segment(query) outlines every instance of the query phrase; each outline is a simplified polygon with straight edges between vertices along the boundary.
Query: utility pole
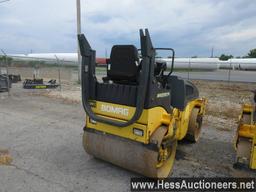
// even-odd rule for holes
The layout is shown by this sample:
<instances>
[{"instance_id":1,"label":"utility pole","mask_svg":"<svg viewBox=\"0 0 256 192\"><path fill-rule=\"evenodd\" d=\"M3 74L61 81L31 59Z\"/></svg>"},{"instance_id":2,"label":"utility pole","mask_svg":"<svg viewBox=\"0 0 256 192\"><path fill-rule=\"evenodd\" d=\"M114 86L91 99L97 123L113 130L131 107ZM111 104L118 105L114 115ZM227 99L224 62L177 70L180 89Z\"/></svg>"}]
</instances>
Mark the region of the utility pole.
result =
<instances>
[{"instance_id":1,"label":"utility pole","mask_svg":"<svg viewBox=\"0 0 256 192\"><path fill-rule=\"evenodd\" d=\"M81 34L81 13L80 0L78 0L76 1L77 15L77 34ZM80 84L81 76L81 58L79 45L77 37L76 36L77 42L77 46L78 62L78 81Z\"/></svg>"},{"instance_id":2,"label":"utility pole","mask_svg":"<svg viewBox=\"0 0 256 192\"><path fill-rule=\"evenodd\" d=\"M7 59L7 55L1 48L1 52L4 54L5 58L6 70L7 75L6 73L7 77L7 84L8 96L10 96L10 86L9 73L8 64L9 66ZM3 3L9 1L11 0L1 0L0 3Z\"/></svg>"},{"instance_id":3,"label":"utility pole","mask_svg":"<svg viewBox=\"0 0 256 192\"><path fill-rule=\"evenodd\" d=\"M105 49L105 58L109 57L108 56L108 52L106 47Z\"/></svg>"},{"instance_id":4,"label":"utility pole","mask_svg":"<svg viewBox=\"0 0 256 192\"><path fill-rule=\"evenodd\" d=\"M10 96L10 86L9 71L9 65L8 67L9 64L7 58L8 60L7 55L4 51L4 50L1 49L1 52L4 54L5 58L6 72L7 84L8 96Z\"/></svg>"},{"instance_id":5,"label":"utility pole","mask_svg":"<svg viewBox=\"0 0 256 192\"><path fill-rule=\"evenodd\" d=\"M213 58L214 52L214 47L212 47L211 52L211 58Z\"/></svg>"},{"instance_id":6,"label":"utility pole","mask_svg":"<svg viewBox=\"0 0 256 192\"><path fill-rule=\"evenodd\" d=\"M56 59L58 66L58 75L59 89L61 93L61 71L60 73L61 67L61 63L58 57L56 56L58 55L54 55Z\"/></svg>"}]
</instances>

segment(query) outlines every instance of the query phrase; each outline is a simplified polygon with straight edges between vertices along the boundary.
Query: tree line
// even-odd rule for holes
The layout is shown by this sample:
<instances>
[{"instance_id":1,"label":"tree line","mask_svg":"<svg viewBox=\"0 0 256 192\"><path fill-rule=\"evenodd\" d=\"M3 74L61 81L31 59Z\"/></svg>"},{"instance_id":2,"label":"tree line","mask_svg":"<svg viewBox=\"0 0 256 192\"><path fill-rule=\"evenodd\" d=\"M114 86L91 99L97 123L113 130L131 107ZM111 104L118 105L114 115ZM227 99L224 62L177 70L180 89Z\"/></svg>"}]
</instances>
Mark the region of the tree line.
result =
<instances>
[{"instance_id":1,"label":"tree line","mask_svg":"<svg viewBox=\"0 0 256 192\"><path fill-rule=\"evenodd\" d=\"M247 55L245 56L240 57L236 57L237 58L256 58L256 47L255 49L251 49ZM234 56L232 55L221 54L221 57L220 55L219 59L224 61L229 59L234 58Z\"/></svg>"}]
</instances>

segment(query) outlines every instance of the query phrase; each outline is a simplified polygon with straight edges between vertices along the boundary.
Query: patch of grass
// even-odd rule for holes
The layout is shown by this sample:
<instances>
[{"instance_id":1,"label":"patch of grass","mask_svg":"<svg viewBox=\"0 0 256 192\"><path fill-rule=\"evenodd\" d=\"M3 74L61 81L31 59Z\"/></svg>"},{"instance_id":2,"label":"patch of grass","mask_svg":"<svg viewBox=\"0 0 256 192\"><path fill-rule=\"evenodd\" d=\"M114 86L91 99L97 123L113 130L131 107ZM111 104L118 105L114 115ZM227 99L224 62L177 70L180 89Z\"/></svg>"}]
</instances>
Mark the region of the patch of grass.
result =
<instances>
[{"instance_id":1,"label":"patch of grass","mask_svg":"<svg viewBox=\"0 0 256 192\"><path fill-rule=\"evenodd\" d=\"M10 155L8 150L4 149L0 149L0 165L10 165L12 161L12 159L11 155Z\"/></svg>"}]
</instances>

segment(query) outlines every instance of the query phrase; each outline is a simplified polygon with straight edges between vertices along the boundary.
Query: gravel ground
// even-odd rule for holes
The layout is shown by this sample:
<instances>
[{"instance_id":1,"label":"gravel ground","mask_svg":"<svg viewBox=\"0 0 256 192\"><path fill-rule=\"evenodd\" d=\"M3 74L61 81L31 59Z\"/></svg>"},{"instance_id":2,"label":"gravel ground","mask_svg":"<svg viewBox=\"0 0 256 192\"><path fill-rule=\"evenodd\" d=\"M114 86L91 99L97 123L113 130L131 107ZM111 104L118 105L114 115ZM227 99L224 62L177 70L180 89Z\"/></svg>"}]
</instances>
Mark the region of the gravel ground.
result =
<instances>
[{"instance_id":1,"label":"gravel ground","mask_svg":"<svg viewBox=\"0 0 256 192\"><path fill-rule=\"evenodd\" d=\"M9 191L14 192L43 191L129 191L129 182L131 177L138 177L138 175L94 158L85 153L82 147L82 128L84 124L84 112L80 103L80 88L75 83L63 86L61 95L58 91L49 92L41 90L31 91L23 90L20 84L14 84L9 97L6 93L0 93L0 149L4 149L8 150L13 160L10 165L0 165L0 192ZM232 167L235 154L233 147L233 138L236 127L236 120L240 110L240 104L244 101L249 101L250 95L248 90L255 88L254 84L234 84L234 85L223 83L195 81L195 83L199 88L201 95L208 98L207 114L205 120L200 141L196 144L190 144L183 142L179 142L177 154L172 176L177 177L187 177L191 176L196 177L214 177L218 176L233 177L256 177L256 173L246 169L237 170Z\"/></svg>"}]
</instances>

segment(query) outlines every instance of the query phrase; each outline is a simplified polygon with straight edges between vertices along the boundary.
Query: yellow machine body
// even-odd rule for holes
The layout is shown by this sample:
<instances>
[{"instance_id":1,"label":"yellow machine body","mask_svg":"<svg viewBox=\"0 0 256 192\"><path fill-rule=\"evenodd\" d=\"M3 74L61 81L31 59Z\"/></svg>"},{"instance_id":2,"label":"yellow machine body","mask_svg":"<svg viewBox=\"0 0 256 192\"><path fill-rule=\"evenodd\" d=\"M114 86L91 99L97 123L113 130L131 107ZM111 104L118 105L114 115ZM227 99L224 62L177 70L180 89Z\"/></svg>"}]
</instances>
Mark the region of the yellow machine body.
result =
<instances>
[{"instance_id":1,"label":"yellow machine body","mask_svg":"<svg viewBox=\"0 0 256 192\"><path fill-rule=\"evenodd\" d=\"M253 105L249 104L245 104L244 103L242 112L239 118L239 123L236 136L235 143L235 147L237 151L237 162L243 164L248 165L248 167L252 169L256 169L256 123L254 120L253 114L254 110L255 110Z\"/></svg>"},{"instance_id":2,"label":"yellow machine body","mask_svg":"<svg viewBox=\"0 0 256 192\"><path fill-rule=\"evenodd\" d=\"M193 129L200 129L202 126L197 124L197 118L203 116L205 112L206 99L195 99L187 103L187 104L183 112L175 108L169 113L160 106L149 109L144 109L142 114L136 123L126 127L119 127L110 125L92 120L87 116L86 119L86 130L83 139L84 148L88 153L93 155L98 158L103 159L114 164L139 173L145 176L163 178L169 175L174 163L177 144L177 141L185 138L189 131L193 133ZM117 121L125 121L131 118L136 108L127 106L97 101L91 101L90 103L94 113L105 118L113 119ZM166 140L170 141L168 145L170 147L162 147L162 145ZM192 141L197 141L198 135L198 133ZM152 149L152 144L155 144L157 148Z\"/></svg>"},{"instance_id":3,"label":"yellow machine body","mask_svg":"<svg viewBox=\"0 0 256 192\"><path fill-rule=\"evenodd\" d=\"M158 128L162 125L168 126L168 136L174 136L178 140L182 140L185 136L187 134L190 117L193 108L199 108L199 115L204 115L205 109L206 99L196 99L189 102L186 107L184 111L180 111L174 107L171 114L169 114L161 107L156 107L149 109L144 109L141 116L137 122L127 127L123 128L118 127L105 124L93 121L87 116L86 119L86 126L91 129L95 129L95 130L136 141L146 144L148 144L151 136L155 131ZM134 112L136 108L127 106L110 103L96 101L92 103L92 109L95 114L102 116L106 118L113 119L120 121L124 121L130 119ZM143 134L141 136L134 134L134 129L141 130ZM173 129L175 124L176 130Z\"/></svg>"},{"instance_id":4,"label":"yellow machine body","mask_svg":"<svg viewBox=\"0 0 256 192\"><path fill-rule=\"evenodd\" d=\"M141 28L140 33L141 48L140 53L134 45L115 45L112 47L110 57L107 64L107 76L102 78L102 82L98 81L95 74L96 58L96 51L92 49L87 39L83 34L79 34L78 37L82 58L81 73L82 103L87 115L83 138L83 145L86 152L98 158L148 177L166 178L170 173L175 159L177 141L185 138L193 142L198 140L205 108L206 100L199 98L199 91L193 83L172 74L174 66L175 51L171 48L154 48L147 28L144 32ZM172 65L171 70L166 74L167 66L166 62L160 62L155 60L156 52L161 50L170 51L172 56Z\"/></svg>"}]
</instances>

